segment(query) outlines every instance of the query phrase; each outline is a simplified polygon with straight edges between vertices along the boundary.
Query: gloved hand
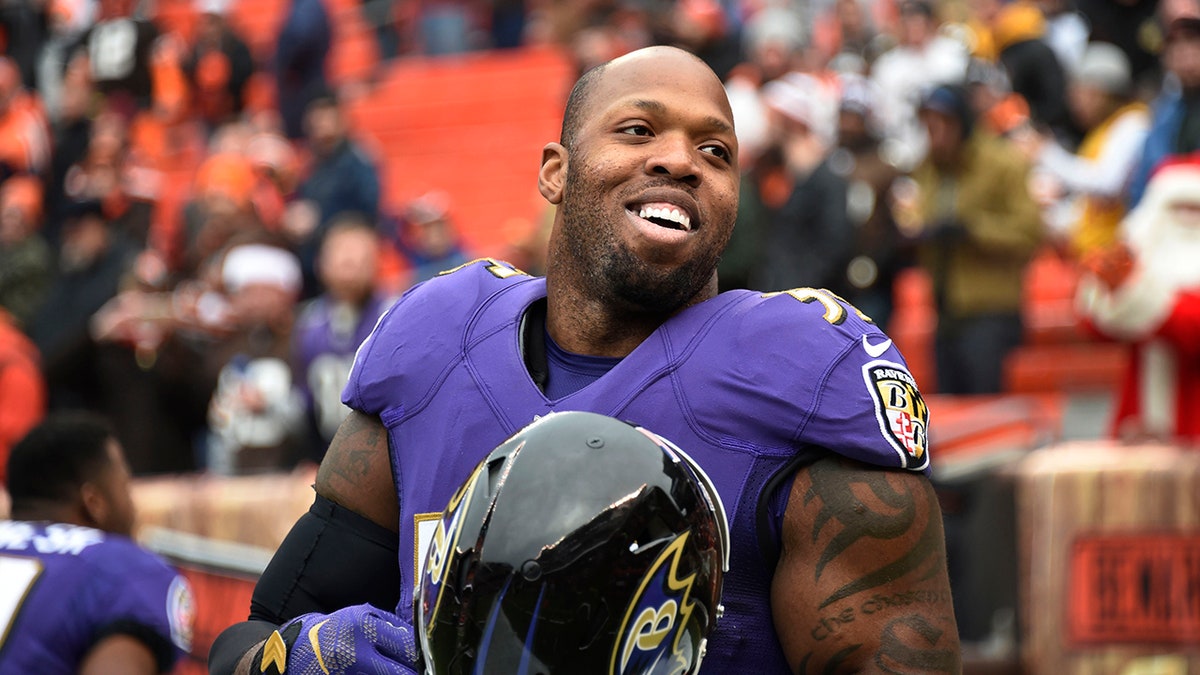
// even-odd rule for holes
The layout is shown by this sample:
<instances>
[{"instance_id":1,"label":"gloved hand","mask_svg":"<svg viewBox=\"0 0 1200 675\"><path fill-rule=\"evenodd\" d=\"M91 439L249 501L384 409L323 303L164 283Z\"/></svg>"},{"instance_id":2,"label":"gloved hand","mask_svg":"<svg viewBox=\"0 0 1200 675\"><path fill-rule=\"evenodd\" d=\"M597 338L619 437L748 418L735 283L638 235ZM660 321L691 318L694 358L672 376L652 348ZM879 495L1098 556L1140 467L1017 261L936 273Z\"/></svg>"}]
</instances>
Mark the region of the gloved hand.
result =
<instances>
[{"instance_id":1,"label":"gloved hand","mask_svg":"<svg viewBox=\"0 0 1200 675\"><path fill-rule=\"evenodd\" d=\"M360 673L375 675L419 675L420 658L414 629L396 615L366 604L341 609L329 614L312 613L299 616L281 627L272 634L252 662L251 672L275 675L356 675Z\"/></svg>"}]
</instances>

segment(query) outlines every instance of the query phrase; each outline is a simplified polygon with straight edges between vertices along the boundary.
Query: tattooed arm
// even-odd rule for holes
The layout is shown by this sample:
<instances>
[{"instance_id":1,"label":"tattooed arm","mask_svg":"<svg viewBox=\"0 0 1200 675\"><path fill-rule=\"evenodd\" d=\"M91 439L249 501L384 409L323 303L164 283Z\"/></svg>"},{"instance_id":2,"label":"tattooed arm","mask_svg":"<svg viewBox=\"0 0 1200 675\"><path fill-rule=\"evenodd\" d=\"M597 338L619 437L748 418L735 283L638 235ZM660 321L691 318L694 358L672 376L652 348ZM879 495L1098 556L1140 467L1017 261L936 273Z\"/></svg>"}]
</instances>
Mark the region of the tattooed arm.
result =
<instances>
[{"instance_id":1,"label":"tattooed arm","mask_svg":"<svg viewBox=\"0 0 1200 675\"><path fill-rule=\"evenodd\" d=\"M774 621L790 665L797 675L867 672L907 673L959 673L961 657L947 571L941 513L931 484L920 474L874 468L832 456L799 471L794 482L783 521L782 552L773 581L772 598Z\"/></svg>"},{"instance_id":2,"label":"tattooed arm","mask_svg":"<svg viewBox=\"0 0 1200 675\"><path fill-rule=\"evenodd\" d=\"M339 428L319 468L315 484L317 497L311 509L294 525L255 586L249 620L224 630L214 643L209 660L210 674L250 673L252 661L262 653L264 643L278 626L307 613L327 614L343 608L367 603L386 610L394 609L400 598L397 531L399 526L398 503L391 470L387 431L378 418L353 411Z\"/></svg>"},{"instance_id":3,"label":"tattooed arm","mask_svg":"<svg viewBox=\"0 0 1200 675\"><path fill-rule=\"evenodd\" d=\"M399 514L397 496L392 474L388 446L387 430L379 419L353 410L337 431L319 468L314 487L317 493L329 500L361 515L381 526L397 533Z\"/></svg>"}]
</instances>

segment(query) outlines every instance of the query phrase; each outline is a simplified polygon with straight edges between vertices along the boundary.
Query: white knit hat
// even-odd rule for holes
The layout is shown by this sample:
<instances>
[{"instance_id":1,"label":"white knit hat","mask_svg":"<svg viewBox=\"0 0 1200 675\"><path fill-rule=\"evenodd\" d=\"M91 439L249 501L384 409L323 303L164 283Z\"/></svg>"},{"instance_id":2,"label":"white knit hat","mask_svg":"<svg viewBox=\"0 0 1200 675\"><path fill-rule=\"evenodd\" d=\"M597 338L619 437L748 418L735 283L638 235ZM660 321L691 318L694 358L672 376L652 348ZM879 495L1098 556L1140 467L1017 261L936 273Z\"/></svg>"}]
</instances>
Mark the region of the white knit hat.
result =
<instances>
[{"instance_id":1,"label":"white knit hat","mask_svg":"<svg viewBox=\"0 0 1200 675\"><path fill-rule=\"evenodd\" d=\"M1131 66L1125 53L1113 44L1101 42L1092 42L1086 48L1073 74L1073 79L1078 83L1094 87L1111 94L1120 95L1128 94L1132 86Z\"/></svg>"},{"instance_id":2,"label":"white knit hat","mask_svg":"<svg viewBox=\"0 0 1200 675\"><path fill-rule=\"evenodd\" d=\"M244 244L231 249L225 256L222 268L222 280L227 292L234 293L248 286L257 284L274 286L288 292L299 293L301 286L301 270L296 256L289 251L277 247L259 244Z\"/></svg>"}]
</instances>

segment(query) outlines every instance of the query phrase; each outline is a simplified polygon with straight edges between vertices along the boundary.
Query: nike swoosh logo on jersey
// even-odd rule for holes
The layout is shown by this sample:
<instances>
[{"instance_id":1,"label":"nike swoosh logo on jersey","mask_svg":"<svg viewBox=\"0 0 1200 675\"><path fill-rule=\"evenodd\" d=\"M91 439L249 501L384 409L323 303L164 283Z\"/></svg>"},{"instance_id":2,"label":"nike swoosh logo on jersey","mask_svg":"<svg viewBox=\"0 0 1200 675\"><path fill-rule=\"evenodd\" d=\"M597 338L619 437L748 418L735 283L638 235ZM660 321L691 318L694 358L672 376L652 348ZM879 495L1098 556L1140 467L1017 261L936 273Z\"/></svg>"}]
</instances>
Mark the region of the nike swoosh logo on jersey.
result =
<instances>
[{"instance_id":1,"label":"nike swoosh logo on jersey","mask_svg":"<svg viewBox=\"0 0 1200 675\"><path fill-rule=\"evenodd\" d=\"M331 671L325 665L318 640L318 630L331 619L326 619L312 626L308 633L308 638L312 647L318 664L322 671L327 674Z\"/></svg>"},{"instance_id":2,"label":"nike swoosh logo on jersey","mask_svg":"<svg viewBox=\"0 0 1200 675\"><path fill-rule=\"evenodd\" d=\"M871 358L877 358L881 356L889 349L892 344L892 340L888 339L877 345L871 345L868 340L866 335L862 335L862 345L864 350Z\"/></svg>"}]
</instances>

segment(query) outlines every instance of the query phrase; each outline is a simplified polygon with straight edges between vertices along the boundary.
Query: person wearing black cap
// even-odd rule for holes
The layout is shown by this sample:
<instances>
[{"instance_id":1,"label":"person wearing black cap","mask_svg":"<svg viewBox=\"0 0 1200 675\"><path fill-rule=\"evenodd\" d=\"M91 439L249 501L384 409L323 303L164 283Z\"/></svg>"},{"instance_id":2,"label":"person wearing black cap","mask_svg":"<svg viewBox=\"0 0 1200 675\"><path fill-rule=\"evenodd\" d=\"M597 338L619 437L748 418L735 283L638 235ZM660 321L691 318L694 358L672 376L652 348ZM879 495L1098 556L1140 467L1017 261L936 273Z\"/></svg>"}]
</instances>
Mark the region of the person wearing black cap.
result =
<instances>
[{"instance_id":1,"label":"person wearing black cap","mask_svg":"<svg viewBox=\"0 0 1200 675\"><path fill-rule=\"evenodd\" d=\"M1131 210L1140 201L1151 174L1162 161L1173 156L1190 154L1200 150L1200 15L1183 14L1169 20L1162 58L1163 65L1168 74L1162 93L1153 105L1153 118L1140 160L1132 175L1129 190L1128 205Z\"/></svg>"},{"instance_id":2,"label":"person wearing black cap","mask_svg":"<svg viewBox=\"0 0 1200 675\"><path fill-rule=\"evenodd\" d=\"M914 240L920 263L931 275L938 314L935 352L938 392L951 394L996 393L1002 390L1004 356L1021 342L1022 330L1020 315L1024 267L1041 241L1041 224L1038 208L1027 190L1029 166L1012 145L977 126L966 90L959 85L943 85L932 90L922 101L918 112L929 136L929 155L912 174L918 189L900 222L903 232Z\"/></svg>"}]
</instances>

